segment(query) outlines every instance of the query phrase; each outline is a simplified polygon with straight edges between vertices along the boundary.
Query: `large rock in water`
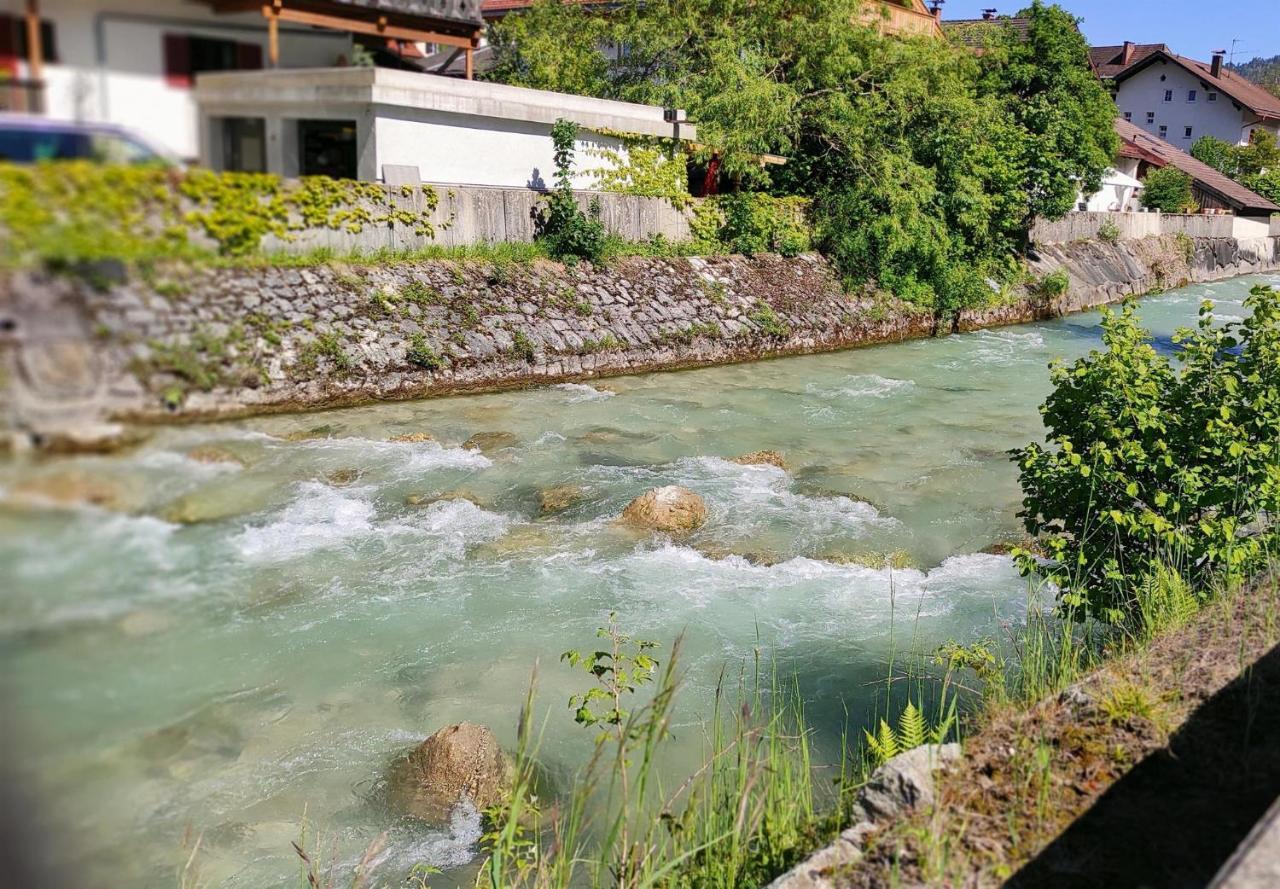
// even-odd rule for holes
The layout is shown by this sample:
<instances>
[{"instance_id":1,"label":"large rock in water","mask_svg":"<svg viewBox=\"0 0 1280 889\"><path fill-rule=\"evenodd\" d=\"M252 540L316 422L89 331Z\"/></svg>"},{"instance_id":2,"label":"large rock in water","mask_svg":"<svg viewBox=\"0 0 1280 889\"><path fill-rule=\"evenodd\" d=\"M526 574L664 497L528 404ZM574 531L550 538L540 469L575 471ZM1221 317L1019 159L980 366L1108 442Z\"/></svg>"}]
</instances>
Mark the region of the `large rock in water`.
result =
<instances>
[{"instance_id":1,"label":"large rock in water","mask_svg":"<svg viewBox=\"0 0 1280 889\"><path fill-rule=\"evenodd\" d=\"M391 805L398 810L427 821L437 823L445 821L455 806L464 798L469 800L481 811L502 802L510 786L511 772L507 759L491 730L478 724L465 722L440 729L412 751L392 765L389 784Z\"/></svg>"},{"instance_id":2,"label":"large rock in water","mask_svg":"<svg viewBox=\"0 0 1280 889\"><path fill-rule=\"evenodd\" d=\"M740 465L770 465L787 472L787 467L783 454L772 450L762 450L748 453L732 459L728 461Z\"/></svg>"},{"instance_id":3,"label":"large rock in water","mask_svg":"<svg viewBox=\"0 0 1280 889\"><path fill-rule=\"evenodd\" d=\"M681 486L670 485L651 490L632 501L624 510L621 517L622 522L634 527L645 528L676 534L690 532L697 529L705 522L707 511L703 497Z\"/></svg>"}]
</instances>

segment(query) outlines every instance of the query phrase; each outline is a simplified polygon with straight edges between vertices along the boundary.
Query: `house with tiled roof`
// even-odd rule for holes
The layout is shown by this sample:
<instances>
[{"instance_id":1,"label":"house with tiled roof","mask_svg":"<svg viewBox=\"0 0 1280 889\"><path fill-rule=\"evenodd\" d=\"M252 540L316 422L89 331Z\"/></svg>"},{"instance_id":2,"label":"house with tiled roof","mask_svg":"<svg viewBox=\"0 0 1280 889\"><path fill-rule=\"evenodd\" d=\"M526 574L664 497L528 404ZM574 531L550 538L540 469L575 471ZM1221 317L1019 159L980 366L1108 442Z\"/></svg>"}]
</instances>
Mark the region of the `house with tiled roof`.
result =
<instances>
[{"instance_id":1,"label":"house with tiled roof","mask_svg":"<svg viewBox=\"0 0 1280 889\"><path fill-rule=\"evenodd\" d=\"M1117 47L1093 47L1090 56L1098 75L1113 82L1116 103L1124 119L1150 134L1188 151L1196 140L1207 134L1234 144L1247 144L1256 129L1280 135L1280 98L1225 67L1223 53L1215 53L1209 63L1178 55L1162 44L1127 44Z\"/></svg>"},{"instance_id":2,"label":"house with tiled roof","mask_svg":"<svg viewBox=\"0 0 1280 889\"><path fill-rule=\"evenodd\" d=\"M996 15L994 10L988 10L980 19L956 19L942 20L941 25L945 36L953 44L966 47L980 54L1010 30L1022 41L1026 41L1030 27L1030 19L1026 17Z\"/></svg>"},{"instance_id":3,"label":"house with tiled roof","mask_svg":"<svg viewBox=\"0 0 1280 889\"><path fill-rule=\"evenodd\" d=\"M1231 179L1214 168L1198 160L1183 150L1151 134L1121 117L1116 120L1115 127L1121 141L1117 168L1127 174L1142 178L1153 168L1172 166L1191 176L1193 181L1193 194L1201 209L1223 211L1242 216L1266 216L1280 212L1280 206Z\"/></svg>"}]
</instances>

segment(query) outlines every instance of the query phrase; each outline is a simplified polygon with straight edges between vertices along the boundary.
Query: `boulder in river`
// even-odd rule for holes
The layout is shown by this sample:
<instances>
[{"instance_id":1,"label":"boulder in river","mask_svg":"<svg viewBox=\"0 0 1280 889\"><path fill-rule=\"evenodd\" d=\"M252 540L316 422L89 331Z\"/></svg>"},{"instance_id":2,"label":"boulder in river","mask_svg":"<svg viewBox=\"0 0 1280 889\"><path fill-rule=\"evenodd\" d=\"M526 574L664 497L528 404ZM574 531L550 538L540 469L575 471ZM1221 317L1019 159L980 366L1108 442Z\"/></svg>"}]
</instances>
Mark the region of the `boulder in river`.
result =
<instances>
[{"instance_id":1,"label":"boulder in river","mask_svg":"<svg viewBox=\"0 0 1280 889\"><path fill-rule=\"evenodd\" d=\"M388 439L389 442L398 443L424 443L434 441L434 437L430 434L425 432L413 432L394 435Z\"/></svg>"},{"instance_id":2,"label":"boulder in river","mask_svg":"<svg viewBox=\"0 0 1280 889\"><path fill-rule=\"evenodd\" d=\"M575 505L583 499L584 495L582 488L576 485L561 485L539 491L539 501L541 514L546 515L557 513L565 510Z\"/></svg>"},{"instance_id":3,"label":"boulder in river","mask_svg":"<svg viewBox=\"0 0 1280 889\"><path fill-rule=\"evenodd\" d=\"M341 468L326 473L324 478L327 483L335 487L344 487L353 484L360 479L362 474L360 470L352 468Z\"/></svg>"},{"instance_id":4,"label":"boulder in river","mask_svg":"<svg viewBox=\"0 0 1280 889\"><path fill-rule=\"evenodd\" d=\"M388 789L393 808L429 822L438 823L445 821L456 804L466 798L482 811L502 802L510 787L511 768L492 731L485 726L464 722L442 728L391 766Z\"/></svg>"},{"instance_id":5,"label":"boulder in river","mask_svg":"<svg viewBox=\"0 0 1280 889\"><path fill-rule=\"evenodd\" d=\"M782 454L773 450L761 450L742 455L731 459L730 462L741 465L770 465L787 472L787 466Z\"/></svg>"},{"instance_id":6,"label":"boulder in river","mask_svg":"<svg viewBox=\"0 0 1280 889\"><path fill-rule=\"evenodd\" d=\"M705 502L701 496L683 487L669 485L650 490L631 502L623 511L620 521L631 526L677 534L690 532L700 527L705 521L707 513Z\"/></svg>"},{"instance_id":7,"label":"boulder in river","mask_svg":"<svg viewBox=\"0 0 1280 889\"><path fill-rule=\"evenodd\" d=\"M514 447L519 444L519 438L511 432L490 431L475 433L463 443L462 448L469 450L479 450L483 453L487 454L493 451Z\"/></svg>"},{"instance_id":8,"label":"boulder in river","mask_svg":"<svg viewBox=\"0 0 1280 889\"><path fill-rule=\"evenodd\" d=\"M240 457L225 448L214 445L200 445L187 452L187 457L193 461L205 464L227 464L244 466L244 462Z\"/></svg>"},{"instance_id":9,"label":"boulder in river","mask_svg":"<svg viewBox=\"0 0 1280 889\"><path fill-rule=\"evenodd\" d=\"M145 430L116 423L75 423L63 426L40 429L34 440L41 452L53 455L112 454L132 447L144 441L149 435Z\"/></svg>"},{"instance_id":10,"label":"boulder in river","mask_svg":"<svg viewBox=\"0 0 1280 889\"><path fill-rule=\"evenodd\" d=\"M73 469L22 480L9 490L9 498L14 501L30 505L74 506L89 505L115 511L128 511L137 506L131 493L115 480L101 477L84 470Z\"/></svg>"}]
</instances>

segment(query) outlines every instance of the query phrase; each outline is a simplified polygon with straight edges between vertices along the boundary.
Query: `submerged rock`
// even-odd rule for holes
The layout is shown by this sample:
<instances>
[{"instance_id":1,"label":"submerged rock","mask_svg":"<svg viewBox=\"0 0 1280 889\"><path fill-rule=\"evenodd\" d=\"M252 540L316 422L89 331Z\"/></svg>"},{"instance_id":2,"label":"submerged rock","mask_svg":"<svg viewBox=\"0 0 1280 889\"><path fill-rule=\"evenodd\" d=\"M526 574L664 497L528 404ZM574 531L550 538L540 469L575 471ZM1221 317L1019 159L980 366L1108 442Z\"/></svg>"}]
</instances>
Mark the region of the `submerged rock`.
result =
<instances>
[{"instance_id":1,"label":"submerged rock","mask_svg":"<svg viewBox=\"0 0 1280 889\"><path fill-rule=\"evenodd\" d=\"M772 450L761 450L748 453L732 459L728 461L740 465L770 465L787 472L787 467L783 454Z\"/></svg>"},{"instance_id":2,"label":"submerged rock","mask_svg":"<svg viewBox=\"0 0 1280 889\"><path fill-rule=\"evenodd\" d=\"M489 431L474 434L463 443L462 448L469 450L479 450L483 453L514 447L519 444L519 438L511 432Z\"/></svg>"},{"instance_id":3,"label":"submerged rock","mask_svg":"<svg viewBox=\"0 0 1280 889\"><path fill-rule=\"evenodd\" d=\"M422 443L431 442L435 440L431 434L424 432L413 432L394 435L388 439L389 442L398 443Z\"/></svg>"},{"instance_id":4,"label":"submerged rock","mask_svg":"<svg viewBox=\"0 0 1280 889\"><path fill-rule=\"evenodd\" d=\"M921 567L915 558L908 551L898 550L889 552L868 552L851 554L843 553L825 553L818 556L821 561L825 561L835 565L863 567L878 570L889 568L896 570L917 569Z\"/></svg>"},{"instance_id":5,"label":"submerged rock","mask_svg":"<svg viewBox=\"0 0 1280 889\"><path fill-rule=\"evenodd\" d=\"M19 482L10 489L9 497L12 501L26 505L43 506L75 506L90 505L114 511L128 511L137 505L123 486L114 480L100 477L81 470L68 470L61 472L40 476Z\"/></svg>"},{"instance_id":6,"label":"submerged rock","mask_svg":"<svg viewBox=\"0 0 1280 889\"><path fill-rule=\"evenodd\" d=\"M41 453L56 455L103 454L115 453L137 445L150 435L140 429L116 423L78 423L73 425L41 429L33 439Z\"/></svg>"},{"instance_id":7,"label":"submerged rock","mask_svg":"<svg viewBox=\"0 0 1280 889\"><path fill-rule=\"evenodd\" d=\"M468 489L458 489L436 494L430 494L422 492L412 492L405 496L404 502L406 506L429 506L440 501L450 501L465 500L482 509L486 509L488 501Z\"/></svg>"},{"instance_id":8,"label":"submerged rock","mask_svg":"<svg viewBox=\"0 0 1280 889\"><path fill-rule=\"evenodd\" d=\"M548 515L563 511L582 501L584 497L583 489L576 485L561 485L539 491L539 502L541 514Z\"/></svg>"},{"instance_id":9,"label":"submerged rock","mask_svg":"<svg viewBox=\"0 0 1280 889\"><path fill-rule=\"evenodd\" d=\"M203 445L194 448L187 452L186 456L193 461L206 464L232 464L241 466L245 465L243 459L225 448L214 445Z\"/></svg>"},{"instance_id":10,"label":"submerged rock","mask_svg":"<svg viewBox=\"0 0 1280 889\"><path fill-rule=\"evenodd\" d=\"M139 609L126 615L117 622L117 626L124 635L134 638L144 637L165 631L173 624L170 617L162 612L151 609Z\"/></svg>"},{"instance_id":11,"label":"submerged rock","mask_svg":"<svg viewBox=\"0 0 1280 889\"><path fill-rule=\"evenodd\" d=\"M361 470L352 468L341 468L326 473L324 478L327 483L335 487L344 487L353 484L360 479L362 474Z\"/></svg>"},{"instance_id":12,"label":"submerged rock","mask_svg":"<svg viewBox=\"0 0 1280 889\"><path fill-rule=\"evenodd\" d=\"M485 726L464 722L440 729L416 748L392 764L389 775L388 790L391 806L397 810L429 822L444 822L460 800L467 799L482 811L502 802L510 787L511 775L510 766L492 731Z\"/></svg>"},{"instance_id":13,"label":"submerged rock","mask_svg":"<svg viewBox=\"0 0 1280 889\"><path fill-rule=\"evenodd\" d=\"M623 523L634 527L651 529L671 533L686 533L697 529L705 522L707 513L705 502L702 497L694 492L680 486L670 485L651 490L632 501L624 510L620 518Z\"/></svg>"}]
</instances>

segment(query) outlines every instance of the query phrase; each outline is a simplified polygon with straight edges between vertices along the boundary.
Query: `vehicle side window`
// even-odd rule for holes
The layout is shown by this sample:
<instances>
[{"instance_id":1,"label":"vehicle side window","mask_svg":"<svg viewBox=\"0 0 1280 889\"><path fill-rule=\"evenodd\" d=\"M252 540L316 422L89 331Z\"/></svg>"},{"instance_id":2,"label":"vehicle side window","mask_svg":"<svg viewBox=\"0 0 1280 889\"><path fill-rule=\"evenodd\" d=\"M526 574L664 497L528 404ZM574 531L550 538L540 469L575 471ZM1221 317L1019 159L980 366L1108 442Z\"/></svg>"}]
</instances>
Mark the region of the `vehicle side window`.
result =
<instances>
[{"instance_id":1,"label":"vehicle side window","mask_svg":"<svg viewBox=\"0 0 1280 889\"><path fill-rule=\"evenodd\" d=\"M24 129L0 130L0 160L24 163L52 160L83 159L90 156L89 138L84 134L65 131Z\"/></svg>"},{"instance_id":2,"label":"vehicle side window","mask_svg":"<svg viewBox=\"0 0 1280 889\"><path fill-rule=\"evenodd\" d=\"M97 161L110 164L131 164L151 162L159 159L152 150L138 142L113 134L95 133L90 137L91 149L90 156Z\"/></svg>"}]
</instances>

